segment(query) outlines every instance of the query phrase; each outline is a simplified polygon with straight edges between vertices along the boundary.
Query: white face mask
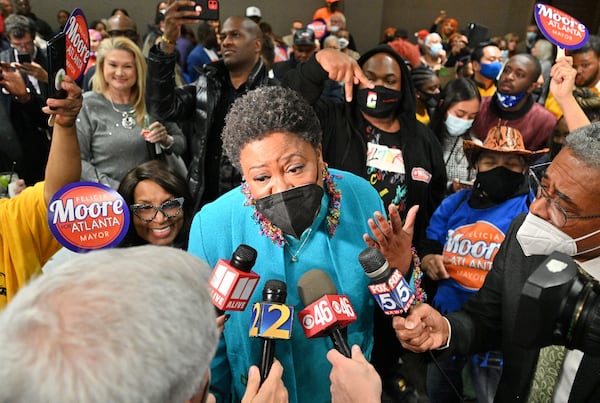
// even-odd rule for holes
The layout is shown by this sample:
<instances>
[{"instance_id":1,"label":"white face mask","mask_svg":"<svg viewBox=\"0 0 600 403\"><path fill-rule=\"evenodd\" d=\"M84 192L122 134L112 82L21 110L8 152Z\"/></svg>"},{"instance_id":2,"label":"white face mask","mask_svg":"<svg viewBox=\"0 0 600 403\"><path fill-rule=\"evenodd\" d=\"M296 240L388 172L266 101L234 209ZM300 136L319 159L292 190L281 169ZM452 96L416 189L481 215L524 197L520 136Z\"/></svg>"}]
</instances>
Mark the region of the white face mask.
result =
<instances>
[{"instance_id":1,"label":"white face mask","mask_svg":"<svg viewBox=\"0 0 600 403\"><path fill-rule=\"evenodd\" d=\"M455 137L462 135L470 129L473 123L474 119L463 119L455 116L448 112L448 117L446 118L445 123L446 128L449 135Z\"/></svg>"},{"instance_id":2,"label":"white face mask","mask_svg":"<svg viewBox=\"0 0 600 403\"><path fill-rule=\"evenodd\" d=\"M555 251L561 252L571 256L575 256L593 251L600 248L600 245L590 249L582 251L578 251L577 246L577 242L583 240L600 233L600 229L595 231L574 239L549 222L529 212L517 233L516 237L523 251L526 256L539 255L549 255Z\"/></svg>"}]
</instances>

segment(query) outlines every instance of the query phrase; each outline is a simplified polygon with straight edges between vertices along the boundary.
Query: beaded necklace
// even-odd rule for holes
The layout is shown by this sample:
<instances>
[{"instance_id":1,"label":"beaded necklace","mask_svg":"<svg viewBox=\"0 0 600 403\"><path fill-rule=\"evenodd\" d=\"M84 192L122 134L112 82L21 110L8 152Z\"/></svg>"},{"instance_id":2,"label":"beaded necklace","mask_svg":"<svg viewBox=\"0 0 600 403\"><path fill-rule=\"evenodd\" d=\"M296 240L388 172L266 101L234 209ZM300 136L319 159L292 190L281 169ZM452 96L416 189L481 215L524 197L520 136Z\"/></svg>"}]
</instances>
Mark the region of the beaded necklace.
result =
<instances>
[{"instance_id":1,"label":"beaded necklace","mask_svg":"<svg viewBox=\"0 0 600 403\"><path fill-rule=\"evenodd\" d=\"M116 108L115 105L110 97L109 96L109 100L114 111L121 114L122 118L121 125L125 128L130 130L134 128L136 124L136 120L135 119L132 115L136 114L135 113L135 109L133 107L131 110L127 111L122 111Z\"/></svg>"},{"instance_id":2,"label":"beaded necklace","mask_svg":"<svg viewBox=\"0 0 600 403\"><path fill-rule=\"evenodd\" d=\"M325 164L323 172L325 190L329 196L329 204L327 218L328 233L331 237L334 235L340 220L340 211L342 194L341 190L337 189L335 184L326 164ZM244 179L241 188L246 199L244 203L245 206L254 206L253 218L260 225L260 234L269 237L274 244L281 247L287 244L287 242L282 231L274 225L256 209L254 199L250 193L248 186Z\"/></svg>"}]
</instances>

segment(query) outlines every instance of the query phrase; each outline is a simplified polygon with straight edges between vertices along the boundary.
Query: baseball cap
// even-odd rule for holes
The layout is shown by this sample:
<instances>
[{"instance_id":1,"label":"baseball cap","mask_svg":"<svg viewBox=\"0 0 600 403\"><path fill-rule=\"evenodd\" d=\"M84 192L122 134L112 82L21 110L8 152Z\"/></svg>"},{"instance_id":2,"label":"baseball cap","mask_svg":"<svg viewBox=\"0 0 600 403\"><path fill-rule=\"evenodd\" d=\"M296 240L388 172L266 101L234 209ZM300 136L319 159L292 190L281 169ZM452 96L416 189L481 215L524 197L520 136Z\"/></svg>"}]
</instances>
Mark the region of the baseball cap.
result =
<instances>
[{"instance_id":1,"label":"baseball cap","mask_svg":"<svg viewBox=\"0 0 600 403\"><path fill-rule=\"evenodd\" d=\"M315 45L315 34L313 30L307 28L296 30L293 37L293 45Z\"/></svg>"},{"instance_id":2,"label":"baseball cap","mask_svg":"<svg viewBox=\"0 0 600 403\"><path fill-rule=\"evenodd\" d=\"M258 7L254 6L250 6L246 8L246 17L262 17L261 12L261 11Z\"/></svg>"}]
</instances>

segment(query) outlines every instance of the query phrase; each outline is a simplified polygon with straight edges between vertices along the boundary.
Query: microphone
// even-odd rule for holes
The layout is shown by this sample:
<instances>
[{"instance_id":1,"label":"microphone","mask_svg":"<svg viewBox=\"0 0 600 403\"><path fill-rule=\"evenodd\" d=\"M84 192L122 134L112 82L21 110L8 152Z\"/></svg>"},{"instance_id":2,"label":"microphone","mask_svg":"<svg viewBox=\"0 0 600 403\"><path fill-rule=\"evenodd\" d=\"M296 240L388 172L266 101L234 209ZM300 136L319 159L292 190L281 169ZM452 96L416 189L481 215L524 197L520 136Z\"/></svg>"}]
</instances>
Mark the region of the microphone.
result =
<instances>
[{"instance_id":1,"label":"microphone","mask_svg":"<svg viewBox=\"0 0 600 403\"><path fill-rule=\"evenodd\" d=\"M319 269L314 269L307 272L298 280L298 293L305 308L297 314L307 338L329 336L337 350L346 357L351 358L351 351L342 329L357 319L356 314L347 296L343 295L337 295L337 290L333 282L327 273Z\"/></svg>"},{"instance_id":2,"label":"microphone","mask_svg":"<svg viewBox=\"0 0 600 403\"><path fill-rule=\"evenodd\" d=\"M368 287L375 300L386 315L406 315L408 311L414 302L415 296L412 290L400 271L395 268L391 268L388 261L378 248L368 247L360 253L358 259L366 274L371 280Z\"/></svg>"},{"instance_id":3,"label":"microphone","mask_svg":"<svg viewBox=\"0 0 600 403\"><path fill-rule=\"evenodd\" d=\"M231 260L219 259L213 270L209 279L210 293L213 304L220 310L221 315L224 310L241 311L245 309L252 294L260 278L259 275L251 271L256 261L257 253L255 249L245 244L240 244L232 255Z\"/></svg>"},{"instance_id":4,"label":"microphone","mask_svg":"<svg viewBox=\"0 0 600 403\"><path fill-rule=\"evenodd\" d=\"M292 330L294 306L284 304L287 296L287 288L285 283L279 280L268 280L263 289L263 302L257 302L253 305L249 337L262 337L262 347L260 365L261 385L267 377L271 369L274 357L275 339L290 339Z\"/></svg>"}]
</instances>

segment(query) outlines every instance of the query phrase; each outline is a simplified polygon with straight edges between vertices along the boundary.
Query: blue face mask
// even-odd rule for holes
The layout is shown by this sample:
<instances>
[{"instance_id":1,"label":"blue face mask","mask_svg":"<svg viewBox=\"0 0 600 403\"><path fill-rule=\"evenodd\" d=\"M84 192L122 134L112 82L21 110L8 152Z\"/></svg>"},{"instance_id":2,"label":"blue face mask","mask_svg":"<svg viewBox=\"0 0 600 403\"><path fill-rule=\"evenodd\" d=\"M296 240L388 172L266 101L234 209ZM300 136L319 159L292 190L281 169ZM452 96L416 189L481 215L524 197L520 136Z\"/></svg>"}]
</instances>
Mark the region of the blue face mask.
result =
<instances>
[{"instance_id":1,"label":"blue face mask","mask_svg":"<svg viewBox=\"0 0 600 403\"><path fill-rule=\"evenodd\" d=\"M502 64L499 60L491 63L480 63L481 68L480 70L480 74L485 77L489 79L496 79L502 69Z\"/></svg>"},{"instance_id":2,"label":"blue face mask","mask_svg":"<svg viewBox=\"0 0 600 403\"><path fill-rule=\"evenodd\" d=\"M507 50L501 50L501 55L502 59L506 61L507 60L509 55L509 51Z\"/></svg>"},{"instance_id":3,"label":"blue face mask","mask_svg":"<svg viewBox=\"0 0 600 403\"><path fill-rule=\"evenodd\" d=\"M527 40L531 42L535 40L537 36L537 33L533 32L527 32L526 35Z\"/></svg>"},{"instance_id":4,"label":"blue face mask","mask_svg":"<svg viewBox=\"0 0 600 403\"><path fill-rule=\"evenodd\" d=\"M450 136L455 137L459 136L467 132L471 127L473 123L474 119L463 119L448 113L448 116L445 121L445 126L447 131Z\"/></svg>"},{"instance_id":5,"label":"blue face mask","mask_svg":"<svg viewBox=\"0 0 600 403\"><path fill-rule=\"evenodd\" d=\"M443 49L443 48L442 44L434 44L430 45L430 52L431 56L436 57L438 57L438 52Z\"/></svg>"},{"instance_id":6,"label":"blue face mask","mask_svg":"<svg viewBox=\"0 0 600 403\"><path fill-rule=\"evenodd\" d=\"M501 93L500 91L496 91L496 96L499 103L503 108L508 109L513 107L519 103L526 95L524 91L515 95L510 95Z\"/></svg>"}]
</instances>

